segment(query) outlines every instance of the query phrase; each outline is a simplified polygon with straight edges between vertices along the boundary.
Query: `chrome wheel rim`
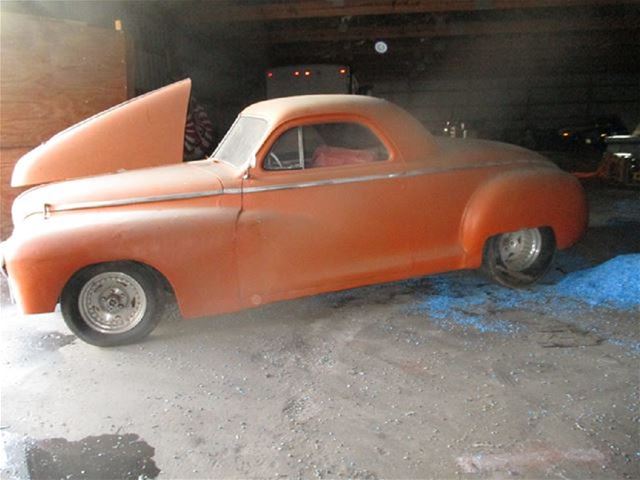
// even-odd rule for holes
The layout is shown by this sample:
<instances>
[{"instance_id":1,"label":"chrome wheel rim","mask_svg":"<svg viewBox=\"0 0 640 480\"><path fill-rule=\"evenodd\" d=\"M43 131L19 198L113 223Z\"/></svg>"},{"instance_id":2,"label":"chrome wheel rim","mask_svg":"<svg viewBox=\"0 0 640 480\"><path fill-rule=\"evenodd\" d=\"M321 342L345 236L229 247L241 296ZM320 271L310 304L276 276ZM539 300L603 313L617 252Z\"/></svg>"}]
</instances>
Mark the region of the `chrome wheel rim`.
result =
<instances>
[{"instance_id":1,"label":"chrome wheel rim","mask_svg":"<svg viewBox=\"0 0 640 480\"><path fill-rule=\"evenodd\" d=\"M86 323L93 329L100 332L110 334L124 333L134 328L142 319L147 307L147 300L144 290L138 281L123 272L105 272L92 277L82 288L78 299L79 312Z\"/></svg>"},{"instance_id":2,"label":"chrome wheel rim","mask_svg":"<svg viewBox=\"0 0 640 480\"><path fill-rule=\"evenodd\" d=\"M540 254L542 245L542 238L539 229L524 229L515 232L503 234L500 238L499 245L500 258L504 266L508 269L514 271L521 271L527 269L536 261Z\"/></svg>"}]
</instances>

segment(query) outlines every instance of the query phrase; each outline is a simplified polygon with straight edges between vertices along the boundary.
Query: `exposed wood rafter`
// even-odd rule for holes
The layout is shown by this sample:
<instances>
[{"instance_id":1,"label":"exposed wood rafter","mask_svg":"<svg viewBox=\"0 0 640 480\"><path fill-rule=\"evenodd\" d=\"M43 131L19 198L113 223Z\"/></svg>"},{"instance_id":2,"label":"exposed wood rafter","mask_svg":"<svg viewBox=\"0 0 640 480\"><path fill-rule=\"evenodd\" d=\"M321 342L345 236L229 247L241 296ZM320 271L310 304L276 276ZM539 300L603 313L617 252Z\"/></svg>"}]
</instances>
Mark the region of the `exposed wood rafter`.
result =
<instances>
[{"instance_id":1,"label":"exposed wood rafter","mask_svg":"<svg viewBox=\"0 0 640 480\"><path fill-rule=\"evenodd\" d=\"M403 14L497 10L525 9L555 7L598 6L608 5L639 4L638 0L383 0L379 1L369 0L342 0L338 1L316 0L289 1L285 2L256 4L240 4L229 0L217 2L205 2L209 5L217 7L204 9L194 8L189 12L181 12L182 22L186 25L200 25L212 23L283 20L309 18ZM180 1L175 4L180 9Z\"/></svg>"},{"instance_id":2,"label":"exposed wood rafter","mask_svg":"<svg viewBox=\"0 0 640 480\"><path fill-rule=\"evenodd\" d=\"M268 32L267 37L270 44L279 44L309 42L332 42L375 39L449 37L504 34L528 34L561 33L587 31L639 30L640 26L634 19L620 16L595 19L589 18L575 18L567 20L547 19L535 19L500 21L468 21L445 24L435 24L383 26L351 27L344 32L337 29L317 28L273 30ZM263 36L254 39L261 40Z\"/></svg>"}]
</instances>

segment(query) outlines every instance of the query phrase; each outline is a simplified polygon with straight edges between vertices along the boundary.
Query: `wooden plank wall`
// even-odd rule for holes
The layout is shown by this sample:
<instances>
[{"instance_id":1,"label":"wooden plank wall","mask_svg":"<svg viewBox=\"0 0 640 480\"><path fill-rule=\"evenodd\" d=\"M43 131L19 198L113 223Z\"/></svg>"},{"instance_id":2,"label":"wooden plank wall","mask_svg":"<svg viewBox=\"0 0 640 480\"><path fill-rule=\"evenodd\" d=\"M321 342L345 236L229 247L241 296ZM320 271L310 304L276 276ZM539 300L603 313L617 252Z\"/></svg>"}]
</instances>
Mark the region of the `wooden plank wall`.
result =
<instances>
[{"instance_id":1,"label":"wooden plank wall","mask_svg":"<svg viewBox=\"0 0 640 480\"><path fill-rule=\"evenodd\" d=\"M18 158L56 133L90 116L127 99L126 41L123 33L74 22L3 12L1 18L0 53L0 236L3 240L10 235L12 228L10 211L13 200L21 190L10 187L11 172Z\"/></svg>"}]
</instances>

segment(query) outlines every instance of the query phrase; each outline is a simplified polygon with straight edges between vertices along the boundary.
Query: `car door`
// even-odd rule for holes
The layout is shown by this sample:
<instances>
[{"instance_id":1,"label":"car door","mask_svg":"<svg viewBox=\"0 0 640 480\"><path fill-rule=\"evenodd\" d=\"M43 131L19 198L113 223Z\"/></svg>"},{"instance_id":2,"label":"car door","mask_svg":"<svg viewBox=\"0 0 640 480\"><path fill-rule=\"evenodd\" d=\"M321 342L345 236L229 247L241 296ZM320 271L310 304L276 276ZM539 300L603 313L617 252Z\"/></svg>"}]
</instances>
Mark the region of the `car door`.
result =
<instances>
[{"instance_id":1,"label":"car door","mask_svg":"<svg viewBox=\"0 0 640 480\"><path fill-rule=\"evenodd\" d=\"M405 199L406 179L402 176L403 163L390 143L373 127L349 119L309 120L284 126L272 134L261 151L265 152L243 182L242 211L239 217L237 238L240 286L242 298L255 305L265 302L405 277L410 268L412 251L415 246L415 236L408 222L408 209L415 208Z\"/></svg>"}]
</instances>

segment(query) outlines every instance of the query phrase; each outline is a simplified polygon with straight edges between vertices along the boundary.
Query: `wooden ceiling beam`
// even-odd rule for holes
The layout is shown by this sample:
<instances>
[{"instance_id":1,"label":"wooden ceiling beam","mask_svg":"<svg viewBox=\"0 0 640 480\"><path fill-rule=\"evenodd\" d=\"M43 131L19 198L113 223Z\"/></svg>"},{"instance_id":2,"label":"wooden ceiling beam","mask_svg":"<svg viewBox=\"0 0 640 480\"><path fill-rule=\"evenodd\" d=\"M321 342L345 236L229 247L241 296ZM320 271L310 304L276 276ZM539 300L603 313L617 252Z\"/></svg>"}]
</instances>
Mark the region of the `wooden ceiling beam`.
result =
<instances>
[{"instance_id":1,"label":"wooden ceiling beam","mask_svg":"<svg viewBox=\"0 0 640 480\"><path fill-rule=\"evenodd\" d=\"M594 19L576 17L566 20L544 19L510 20L506 21L466 21L440 25L436 24L384 26L351 27L344 31L336 29L318 28L275 30L269 31L266 35L266 40L271 44L283 44L311 42L334 42L381 39L414 38L456 37L486 35L507 34L537 34L599 31L628 30L635 30L640 29L640 25L632 18L619 16ZM264 41L263 36L254 39Z\"/></svg>"},{"instance_id":2,"label":"wooden ceiling beam","mask_svg":"<svg viewBox=\"0 0 640 480\"><path fill-rule=\"evenodd\" d=\"M397 63L416 64L447 63L494 62L498 59L521 59L525 62L533 58L538 58L549 61L549 63L560 61L566 62L581 61L593 63L594 57L628 61L636 66L637 62L632 61L637 57L638 50L618 53L615 47L594 47L586 54L583 48L568 47L550 57L543 47L533 50L511 49L488 49L471 53L448 51L444 54L433 54L426 50L422 56L416 58L410 54L415 52L404 49L398 52L392 57L384 57L363 49L352 51L350 55L334 55L331 51L319 49L312 57L300 51L289 52L285 53L280 52L271 56L272 64L277 65L304 63L346 63L351 64L356 63L365 65L370 64L374 68L380 65Z\"/></svg>"},{"instance_id":3,"label":"wooden ceiling beam","mask_svg":"<svg viewBox=\"0 0 640 480\"><path fill-rule=\"evenodd\" d=\"M232 0L203 2L202 5L209 8L192 8L186 11L182 10L185 5L180 2L175 2L175 9L181 9L178 14L182 24L192 26L215 23L286 20L295 19L405 14L479 11L484 10L503 10L560 7L600 6L609 5L638 4L638 0L377 0L342 0L338 1L318 0L292 0L284 2L259 4L238 4Z\"/></svg>"},{"instance_id":4,"label":"wooden ceiling beam","mask_svg":"<svg viewBox=\"0 0 640 480\"><path fill-rule=\"evenodd\" d=\"M413 62L401 61L380 62L374 63L375 59L361 58L357 61L349 62L359 81L367 81L372 78L388 78L397 80L403 78L409 78L434 75L439 76L456 73L471 72L486 76L493 75L499 76L541 74L555 74L559 75L569 72L600 73L604 72L613 73L640 73L639 69L630 57L616 58L610 55L603 55L599 54L588 59L578 58L574 61L558 63L550 61L542 56L538 55L534 58L512 58L502 59L498 62L493 61L471 61L466 57L457 57L428 63L420 68ZM300 56L289 58L291 64L304 63L309 61L308 57Z\"/></svg>"},{"instance_id":5,"label":"wooden ceiling beam","mask_svg":"<svg viewBox=\"0 0 640 480\"><path fill-rule=\"evenodd\" d=\"M560 58L565 59L589 58L598 55L624 59L636 65L633 59L640 55L640 32L636 31L631 34L625 32L603 35L581 34L577 37L573 34L542 38L531 36L510 39L506 42L496 38L490 38L484 41L448 40L435 47L432 42L421 43L400 41L390 45L389 53L381 56L375 52L371 43L354 43L345 48L337 49L334 43L317 43L310 49L308 44L291 44L271 49L269 53L271 63L275 65L302 63L370 63L374 65L397 62L418 63L424 61L429 62L450 61L454 58L463 57L466 63L474 60L489 61L493 58L521 57L525 59L537 56L551 60Z\"/></svg>"}]
</instances>

